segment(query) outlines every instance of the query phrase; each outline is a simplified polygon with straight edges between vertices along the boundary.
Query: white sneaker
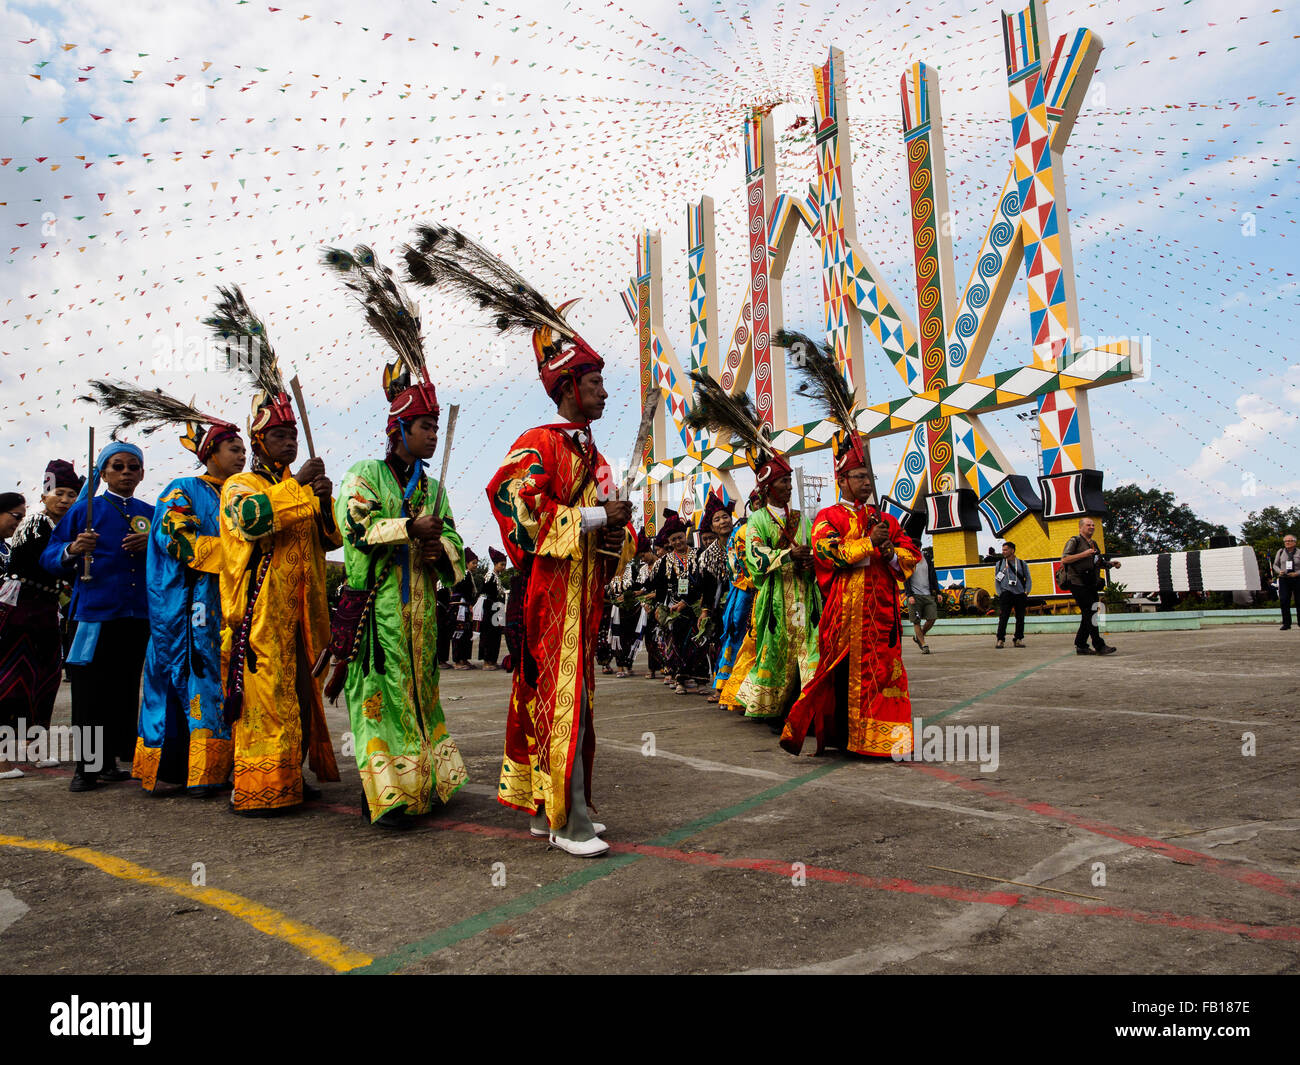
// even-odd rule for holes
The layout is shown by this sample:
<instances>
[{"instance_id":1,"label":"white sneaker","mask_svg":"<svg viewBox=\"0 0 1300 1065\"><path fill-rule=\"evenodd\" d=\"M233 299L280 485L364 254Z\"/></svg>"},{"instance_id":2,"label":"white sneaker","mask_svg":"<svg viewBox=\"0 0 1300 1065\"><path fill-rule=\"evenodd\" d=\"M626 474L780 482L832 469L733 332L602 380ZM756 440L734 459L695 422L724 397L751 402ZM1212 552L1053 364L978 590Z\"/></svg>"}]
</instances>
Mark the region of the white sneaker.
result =
<instances>
[{"instance_id":1,"label":"white sneaker","mask_svg":"<svg viewBox=\"0 0 1300 1065\"><path fill-rule=\"evenodd\" d=\"M585 858L592 858L604 855L610 850L609 845L598 838L582 842L571 841L556 836L553 832L549 834L549 842L550 846L560 849L573 856Z\"/></svg>"},{"instance_id":2,"label":"white sneaker","mask_svg":"<svg viewBox=\"0 0 1300 1065\"><path fill-rule=\"evenodd\" d=\"M540 828L530 825L530 834L535 837L542 838L549 837L550 833L549 828ZM593 828L597 836L603 835L606 831L606 825L598 822L593 822Z\"/></svg>"},{"instance_id":3,"label":"white sneaker","mask_svg":"<svg viewBox=\"0 0 1300 1065\"><path fill-rule=\"evenodd\" d=\"M21 769L15 768L4 772L0 772L0 779L16 779L24 777L25 775Z\"/></svg>"},{"instance_id":4,"label":"white sneaker","mask_svg":"<svg viewBox=\"0 0 1300 1065\"><path fill-rule=\"evenodd\" d=\"M52 768L57 767L61 764L58 759L46 759L35 762L34 765L37 768Z\"/></svg>"}]
</instances>

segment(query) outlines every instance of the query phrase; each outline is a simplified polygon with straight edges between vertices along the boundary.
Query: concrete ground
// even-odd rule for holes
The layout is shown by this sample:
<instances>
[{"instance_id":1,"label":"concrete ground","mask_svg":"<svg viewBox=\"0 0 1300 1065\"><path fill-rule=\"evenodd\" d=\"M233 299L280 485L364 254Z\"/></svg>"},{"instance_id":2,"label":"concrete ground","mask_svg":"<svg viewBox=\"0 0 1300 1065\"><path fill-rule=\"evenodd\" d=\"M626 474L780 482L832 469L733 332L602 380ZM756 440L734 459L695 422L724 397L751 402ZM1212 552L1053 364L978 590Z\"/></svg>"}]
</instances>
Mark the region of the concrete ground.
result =
<instances>
[{"instance_id":1,"label":"concrete ground","mask_svg":"<svg viewBox=\"0 0 1300 1065\"><path fill-rule=\"evenodd\" d=\"M970 760L914 763L786 755L767 728L645 679L598 679L595 797L614 852L604 860L576 860L528 837L525 817L495 802L509 676L499 673L444 672L442 691L448 722L468 765L472 782L445 808L405 835L370 828L362 819L356 764L341 757L342 783L324 785L325 799L284 818L251 821L232 816L225 798L146 797L135 781L71 795L66 767L0 783L0 971L15 973L365 972L1294 973L1300 970L1299 633L1257 625L1217 631L1121 634L1111 658L1076 658L1068 639L1032 637L1026 649L995 650L989 637L942 637L927 658L908 640L905 652L915 711L937 725L998 726L997 771ZM329 711L336 747L346 729L346 713ZM68 720L65 690L55 722Z\"/></svg>"}]
</instances>

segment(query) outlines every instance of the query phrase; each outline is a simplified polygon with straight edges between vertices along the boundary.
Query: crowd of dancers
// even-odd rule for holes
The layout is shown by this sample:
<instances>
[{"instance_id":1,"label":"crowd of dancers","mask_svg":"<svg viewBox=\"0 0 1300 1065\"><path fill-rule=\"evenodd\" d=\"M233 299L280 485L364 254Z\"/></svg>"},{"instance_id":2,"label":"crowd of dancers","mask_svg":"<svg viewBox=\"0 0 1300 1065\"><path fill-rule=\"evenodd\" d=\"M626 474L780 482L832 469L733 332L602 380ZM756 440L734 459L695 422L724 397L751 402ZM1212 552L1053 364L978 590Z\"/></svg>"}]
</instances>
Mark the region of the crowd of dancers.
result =
<instances>
[{"instance_id":1,"label":"crowd of dancers","mask_svg":"<svg viewBox=\"0 0 1300 1065\"><path fill-rule=\"evenodd\" d=\"M368 325L397 355L380 373L388 406L382 456L353 463L336 489L319 456L298 461L302 403L295 408L264 324L236 286L221 288L207 324L253 393L246 444L235 424L154 389L94 380L89 396L117 425L84 479L64 460L49 464L40 512L27 517L21 495L0 496L0 567L0 725L47 728L63 669L71 682L73 727L102 737L97 758L82 750L69 788L79 794L134 776L148 793L170 783L201 797L228 793L235 814L270 817L321 795L304 777L305 762L318 782L340 780L323 701L343 697L368 817L376 826L401 829L450 800L469 778L439 701L440 665L468 668L475 613L481 618L480 656L494 667L502 634L512 677L497 798L531 816L530 831L568 854L589 858L608 852L591 798L596 673L631 675L639 646L647 651L650 677L773 725L784 749L798 755L810 731L818 744L874 757L906 756L913 745L898 591L922 557L895 519L874 506L875 485L851 394L831 353L795 333L778 336L806 377L804 386L841 428L835 455L840 500L813 516L791 507L792 472L745 395L732 396L707 374L696 373L691 423L746 457L757 483L741 512L711 493L697 531L667 510L652 535L632 524L632 503L610 489L610 471L592 436L606 403L602 359L549 301L504 262L452 228L424 226L403 249L406 282L461 298L501 331L530 337L535 366L558 419L521 434L485 487L502 541L481 573L457 530L447 485L424 468L440 445L441 407L425 360L419 315L403 284L366 248L325 250L324 265L359 303ZM136 498L146 456L120 434L149 434L172 426L201 469L170 481L153 504ZM327 598L325 553L342 546L347 580L333 605ZM0 777L21 777L21 767L0 761Z\"/></svg>"}]
</instances>

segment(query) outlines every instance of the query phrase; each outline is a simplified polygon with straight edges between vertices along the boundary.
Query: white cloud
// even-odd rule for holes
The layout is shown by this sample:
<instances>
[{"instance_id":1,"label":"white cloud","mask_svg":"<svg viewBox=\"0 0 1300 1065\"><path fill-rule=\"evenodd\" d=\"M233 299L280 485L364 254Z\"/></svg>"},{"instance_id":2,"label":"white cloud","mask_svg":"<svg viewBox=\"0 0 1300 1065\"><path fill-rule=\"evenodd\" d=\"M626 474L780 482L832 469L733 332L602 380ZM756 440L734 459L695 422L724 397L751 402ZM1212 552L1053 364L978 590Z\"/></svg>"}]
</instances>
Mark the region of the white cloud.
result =
<instances>
[{"instance_id":1,"label":"white cloud","mask_svg":"<svg viewBox=\"0 0 1300 1065\"><path fill-rule=\"evenodd\" d=\"M1274 391L1275 399L1270 399L1259 393L1246 393L1238 397L1235 406L1239 419L1226 425L1218 436L1203 448L1197 458L1186 470L1194 478L1208 479L1218 476L1227 465L1250 455L1259 455L1261 448L1271 451L1270 445L1300 425L1300 366L1293 366L1283 374Z\"/></svg>"}]
</instances>

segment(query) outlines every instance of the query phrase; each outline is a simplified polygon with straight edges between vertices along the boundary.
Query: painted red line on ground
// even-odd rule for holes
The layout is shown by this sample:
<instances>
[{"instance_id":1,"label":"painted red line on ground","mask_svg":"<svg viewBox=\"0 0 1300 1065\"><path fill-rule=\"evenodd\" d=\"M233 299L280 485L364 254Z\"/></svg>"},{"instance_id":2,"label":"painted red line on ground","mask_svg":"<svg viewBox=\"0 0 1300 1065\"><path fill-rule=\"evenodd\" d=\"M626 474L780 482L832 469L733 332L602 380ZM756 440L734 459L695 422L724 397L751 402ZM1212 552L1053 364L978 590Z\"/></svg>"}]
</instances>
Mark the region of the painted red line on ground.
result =
<instances>
[{"instance_id":1,"label":"painted red line on ground","mask_svg":"<svg viewBox=\"0 0 1300 1065\"><path fill-rule=\"evenodd\" d=\"M926 884L895 877L882 878L829 867L805 865L804 874L809 880L854 886L873 890L938 898L948 901L992 905L1055 916L1112 918L1143 924L1247 936L1254 939L1300 942L1300 927L1255 925L1209 917L1137 910L1103 904L1085 904L1062 899L1002 891L981 891L943 883ZM628 853L708 868L754 871L789 879L793 874L792 862L767 859L729 858L709 851L688 851L662 846L611 842L611 853ZM461 821L432 820L424 823L430 828L499 839L537 840L526 831ZM360 808L340 804L315 803L311 806L360 817Z\"/></svg>"},{"instance_id":2,"label":"painted red line on ground","mask_svg":"<svg viewBox=\"0 0 1300 1065\"><path fill-rule=\"evenodd\" d=\"M986 904L1059 916L1107 917L1192 930L1238 934L1258 939L1300 942L1300 926L1260 926L1208 917L1136 910L1102 904L1084 904L1069 900L1001 891L979 891L948 884L923 884L901 878L882 878L837 869L806 865L804 873L809 880L852 885L886 892L921 895L953 901ZM741 869L768 873L788 879L793 875L792 863L765 859L730 859L710 852L698 851L687 852L658 846L614 843L610 846L614 853L634 853L714 868Z\"/></svg>"},{"instance_id":3,"label":"painted red line on ground","mask_svg":"<svg viewBox=\"0 0 1300 1065\"><path fill-rule=\"evenodd\" d=\"M1209 917L1137 910L1001 891L979 891L945 883L925 884L901 878L881 878L839 869L806 865L804 875L811 880L902 894L912 894L958 902L984 904L1056 916L1103 917L1188 930L1240 935L1259 940L1300 942L1300 927L1255 925ZM1295 894L1297 887L1270 875L1242 870L1222 860L1146 837L1135 836L1103 823L1091 821L1046 804L1024 799L935 767L916 763L902 763L944 781L1061 821L1130 845L1152 850L1183 864L1199 864L1244 883L1287 896ZM709 851L689 851L645 844L610 843L613 854L633 853L702 867L754 871L789 879L793 874L792 863L765 859L729 858ZM537 841L528 831L461 821L430 820L421 822L421 827L460 832L487 838ZM360 818L361 808L338 803L312 802L303 805Z\"/></svg>"},{"instance_id":4,"label":"painted red line on ground","mask_svg":"<svg viewBox=\"0 0 1300 1065\"><path fill-rule=\"evenodd\" d=\"M1045 802L1025 799L989 785L934 766L911 762L903 765L963 789L1015 806L1051 819L1064 822L1089 832L1162 855L1180 864L1195 865L1247 885L1289 898L1300 895L1300 884L1286 881L1271 874L1245 869L1236 864L1160 840L1131 833L1117 827L1057 808Z\"/></svg>"}]
</instances>

